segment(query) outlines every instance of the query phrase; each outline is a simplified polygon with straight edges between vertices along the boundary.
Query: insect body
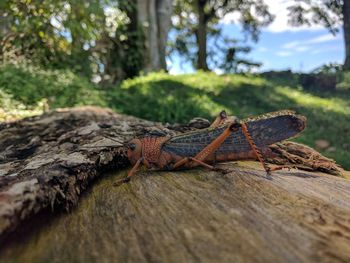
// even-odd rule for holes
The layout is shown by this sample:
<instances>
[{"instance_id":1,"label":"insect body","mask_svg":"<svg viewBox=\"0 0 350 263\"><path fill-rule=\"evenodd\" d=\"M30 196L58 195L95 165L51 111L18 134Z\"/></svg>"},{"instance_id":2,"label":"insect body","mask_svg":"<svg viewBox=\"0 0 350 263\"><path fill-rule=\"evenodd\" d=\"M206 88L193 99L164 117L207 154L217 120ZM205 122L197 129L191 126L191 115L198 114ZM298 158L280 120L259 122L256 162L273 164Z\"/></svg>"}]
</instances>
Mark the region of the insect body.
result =
<instances>
[{"instance_id":1,"label":"insect body","mask_svg":"<svg viewBox=\"0 0 350 263\"><path fill-rule=\"evenodd\" d=\"M228 117L223 110L220 114L209 128L183 134L171 137L164 136L158 137L147 137L139 139L133 139L127 145L127 154L130 161L134 166L128 173L127 180L135 173L139 166L143 164L148 168L165 169L191 168L197 166L204 166L208 168L214 168L210 164L217 162L251 159L257 159L260 161L269 176L271 170L264 160L264 155L267 155L269 151L268 146L273 144L295 136L301 132L305 127L306 123L306 118L291 111L281 111L264 115L254 118L240 121L235 117Z\"/></svg>"}]
</instances>

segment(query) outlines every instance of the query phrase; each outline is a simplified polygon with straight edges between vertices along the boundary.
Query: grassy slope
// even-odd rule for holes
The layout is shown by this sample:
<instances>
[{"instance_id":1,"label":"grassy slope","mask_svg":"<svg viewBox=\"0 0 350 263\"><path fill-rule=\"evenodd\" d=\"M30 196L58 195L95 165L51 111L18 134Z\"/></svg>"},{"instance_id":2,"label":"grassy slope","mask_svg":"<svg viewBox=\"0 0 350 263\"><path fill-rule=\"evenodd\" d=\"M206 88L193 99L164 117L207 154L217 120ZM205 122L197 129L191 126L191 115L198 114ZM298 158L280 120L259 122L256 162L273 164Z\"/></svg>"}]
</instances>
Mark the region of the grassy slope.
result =
<instances>
[{"instance_id":1,"label":"grassy slope","mask_svg":"<svg viewBox=\"0 0 350 263\"><path fill-rule=\"evenodd\" d=\"M124 81L120 87L115 87L104 92L80 77L64 71L46 71L32 68L26 69L18 69L11 66L0 68L0 121L18 116L22 117L31 114L36 114L43 108L40 103L44 97L51 108L90 104L110 107L118 111L147 119L165 122L184 122L196 116L212 118L222 109L241 118L283 109L292 109L308 117L308 126L301 136L295 140L314 147L316 139L324 139L330 142L330 147L322 153L335 159L346 168L350 170L350 144L349 140L350 128L350 95L345 93L332 95L326 94L315 94L304 92L293 80L269 79L251 75L247 76L236 75L218 76L212 73L200 73L188 75L172 76L162 73L154 73L147 76Z\"/></svg>"}]
</instances>

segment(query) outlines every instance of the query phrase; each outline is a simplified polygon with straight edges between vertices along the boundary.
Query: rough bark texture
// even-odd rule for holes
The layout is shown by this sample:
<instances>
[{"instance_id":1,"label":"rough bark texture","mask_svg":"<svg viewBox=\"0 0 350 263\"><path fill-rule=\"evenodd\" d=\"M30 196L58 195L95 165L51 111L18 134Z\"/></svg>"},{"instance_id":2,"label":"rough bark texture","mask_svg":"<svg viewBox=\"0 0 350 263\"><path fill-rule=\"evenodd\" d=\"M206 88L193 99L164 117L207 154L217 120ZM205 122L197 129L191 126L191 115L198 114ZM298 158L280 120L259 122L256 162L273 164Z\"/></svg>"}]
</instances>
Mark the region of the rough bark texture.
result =
<instances>
[{"instance_id":1,"label":"rough bark texture","mask_svg":"<svg viewBox=\"0 0 350 263\"><path fill-rule=\"evenodd\" d=\"M61 214L54 223L51 217L41 220L32 216L45 208L70 208L77 203L79 197L91 182L111 170L117 171L128 165L123 147L107 147L138 136L161 131L171 134L208 126L208 121L197 119L186 125L163 125L113 113L108 110L90 107L56 111L0 126L0 237L5 238L0 250L0 259L10 259L19 262L30 260L34 262L46 261L73 262L145 261L156 262L210 261L227 262L306 262L311 260L326 262L348 262L350 258L350 181L340 177L297 170L275 172L272 180L268 180L259 165L254 162L240 162L236 164L220 164L231 172L226 174L200 169L173 172L143 171L129 183L115 188L112 183L126 174L122 172L99 182L71 214ZM305 146L287 142L270 147L278 155L270 162L279 163L293 163L300 168L311 170L340 171L333 162ZM30 217L38 224L28 225L30 232L21 232L21 228L8 237L4 235Z\"/></svg>"},{"instance_id":2,"label":"rough bark texture","mask_svg":"<svg viewBox=\"0 0 350 263\"><path fill-rule=\"evenodd\" d=\"M166 43L171 24L172 4L172 0L137 0L138 18L138 22L142 27L144 31L145 37L145 72L155 71L162 70L160 69L166 70L165 53Z\"/></svg>"},{"instance_id":3,"label":"rough bark texture","mask_svg":"<svg viewBox=\"0 0 350 263\"><path fill-rule=\"evenodd\" d=\"M198 49L197 68L203 70L208 70L207 61L207 21L205 15L205 6L207 1L205 0L197 0L198 22L198 27L196 35L197 39Z\"/></svg>"},{"instance_id":4,"label":"rough bark texture","mask_svg":"<svg viewBox=\"0 0 350 263\"><path fill-rule=\"evenodd\" d=\"M350 1L348 0L344 0L343 9L342 7L343 13L343 30L344 34L345 50L345 55L344 70L350 70Z\"/></svg>"},{"instance_id":5,"label":"rough bark texture","mask_svg":"<svg viewBox=\"0 0 350 263\"><path fill-rule=\"evenodd\" d=\"M171 27L171 22L172 8L173 8L172 4L173 0L163 0L161 1L157 1L157 16L158 32L158 36L159 56L160 68L164 70L167 70L166 59L166 46L168 37L168 33Z\"/></svg>"}]
</instances>

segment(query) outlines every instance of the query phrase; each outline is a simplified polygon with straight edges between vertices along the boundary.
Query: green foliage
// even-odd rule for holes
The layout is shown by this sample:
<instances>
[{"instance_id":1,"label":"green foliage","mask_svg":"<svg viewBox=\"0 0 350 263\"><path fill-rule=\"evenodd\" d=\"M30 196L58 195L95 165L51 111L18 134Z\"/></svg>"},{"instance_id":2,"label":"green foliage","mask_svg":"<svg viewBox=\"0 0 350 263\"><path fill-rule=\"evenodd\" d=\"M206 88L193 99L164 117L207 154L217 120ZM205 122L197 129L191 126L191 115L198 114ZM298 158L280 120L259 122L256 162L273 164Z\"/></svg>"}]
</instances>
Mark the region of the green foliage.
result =
<instances>
[{"instance_id":1,"label":"green foliage","mask_svg":"<svg viewBox=\"0 0 350 263\"><path fill-rule=\"evenodd\" d=\"M338 27L342 22L342 9L344 0L298 0L293 4L288 7L289 13L290 23L295 26L308 25L322 25L334 34L338 32Z\"/></svg>"},{"instance_id":2,"label":"green foliage","mask_svg":"<svg viewBox=\"0 0 350 263\"><path fill-rule=\"evenodd\" d=\"M333 74L337 74L342 72L343 66L341 64L337 63L327 63L329 64L320 65L322 66L318 67L311 72L316 74L320 73L329 74L329 75Z\"/></svg>"},{"instance_id":3,"label":"green foliage","mask_svg":"<svg viewBox=\"0 0 350 263\"><path fill-rule=\"evenodd\" d=\"M135 19L127 16L131 13L132 2L124 0L115 1L109 0L68 0L64 1L48 0L8 0L4 2L0 0L0 15L2 24L0 30L0 61L7 63L15 61L23 58L35 64L56 69L64 69L68 68L74 72L89 77L96 76L109 75L105 78L112 78L122 79L125 75L111 76L113 72L124 71L127 77L137 75L140 70L140 61L142 61L143 49L140 45L143 40L138 30L132 30L129 26Z\"/></svg>"},{"instance_id":4,"label":"green foliage","mask_svg":"<svg viewBox=\"0 0 350 263\"><path fill-rule=\"evenodd\" d=\"M9 121L34 115L38 115L42 113L43 113L44 109L45 109L46 101L47 100L43 99L33 106L29 106L22 103L18 101L13 98L13 95L9 94L4 91L0 89L0 121Z\"/></svg>"},{"instance_id":5,"label":"green foliage","mask_svg":"<svg viewBox=\"0 0 350 263\"><path fill-rule=\"evenodd\" d=\"M0 89L2 92L2 108L4 105L5 101L12 101L11 97L7 97L3 94L10 94L15 101L12 105L17 105L17 102L26 105L33 107L35 106L45 98L50 108L64 107L88 104L101 105L105 105L103 100L101 98L101 92L85 78L80 77L67 70L44 70L40 68L24 64L20 66L11 64L8 64L0 67ZM8 102L5 106L9 105L13 103Z\"/></svg>"},{"instance_id":6,"label":"green foliage","mask_svg":"<svg viewBox=\"0 0 350 263\"><path fill-rule=\"evenodd\" d=\"M8 0L0 6L1 13L5 18L6 23L3 27L1 33L1 43L2 49L0 54L3 61L12 61L20 56L37 64L57 68L69 68L74 71L89 76L92 76L90 43L96 42L101 34L104 27L104 14L102 6L108 0L90 0L86 1L78 0L61 1L49 0Z\"/></svg>"},{"instance_id":7,"label":"green foliage","mask_svg":"<svg viewBox=\"0 0 350 263\"><path fill-rule=\"evenodd\" d=\"M339 80L336 86L336 89L340 91L350 91L350 71L345 72L339 73L339 74L338 78Z\"/></svg>"}]
</instances>

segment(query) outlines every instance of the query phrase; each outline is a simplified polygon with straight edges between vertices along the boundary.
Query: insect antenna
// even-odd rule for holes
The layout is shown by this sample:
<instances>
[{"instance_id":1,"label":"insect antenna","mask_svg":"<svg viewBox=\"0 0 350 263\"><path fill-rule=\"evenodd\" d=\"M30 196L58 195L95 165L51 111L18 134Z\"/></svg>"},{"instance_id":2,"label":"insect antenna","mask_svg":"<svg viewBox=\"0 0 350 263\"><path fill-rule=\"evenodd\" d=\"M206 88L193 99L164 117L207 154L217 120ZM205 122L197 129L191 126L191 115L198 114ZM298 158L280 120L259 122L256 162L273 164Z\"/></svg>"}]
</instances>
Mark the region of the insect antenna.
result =
<instances>
[{"instance_id":1,"label":"insect antenna","mask_svg":"<svg viewBox=\"0 0 350 263\"><path fill-rule=\"evenodd\" d=\"M92 146L82 146L78 147L81 149L96 148L116 147L120 147L125 146L125 142L123 141L121 141L107 135L104 135L104 137L109 139L113 141L119 143L115 145L108 145Z\"/></svg>"},{"instance_id":2,"label":"insect antenna","mask_svg":"<svg viewBox=\"0 0 350 263\"><path fill-rule=\"evenodd\" d=\"M96 148L100 148L115 147L120 147L124 145L104 145L102 146L82 146L78 147L81 149Z\"/></svg>"},{"instance_id":3,"label":"insect antenna","mask_svg":"<svg viewBox=\"0 0 350 263\"><path fill-rule=\"evenodd\" d=\"M124 141L121 141L107 135L105 135L103 136L111 140L121 144L124 144Z\"/></svg>"}]
</instances>

